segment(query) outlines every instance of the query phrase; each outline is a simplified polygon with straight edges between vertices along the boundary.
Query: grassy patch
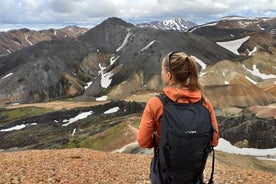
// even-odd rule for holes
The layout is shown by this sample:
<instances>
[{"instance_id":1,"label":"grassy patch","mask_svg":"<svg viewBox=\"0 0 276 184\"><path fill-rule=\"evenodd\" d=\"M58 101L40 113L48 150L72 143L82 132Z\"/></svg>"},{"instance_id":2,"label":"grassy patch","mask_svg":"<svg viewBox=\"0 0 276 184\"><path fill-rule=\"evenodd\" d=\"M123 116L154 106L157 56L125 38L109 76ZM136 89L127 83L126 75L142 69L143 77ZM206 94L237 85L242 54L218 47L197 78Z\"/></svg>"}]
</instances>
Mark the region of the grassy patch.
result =
<instances>
[{"instance_id":1,"label":"grassy patch","mask_svg":"<svg viewBox=\"0 0 276 184\"><path fill-rule=\"evenodd\" d=\"M138 129L139 129L140 125L140 123L141 119L137 119L139 120L134 121L131 125Z\"/></svg>"},{"instance_id":2,"label":"grassy patch","mask_svg":"<svg viewBox=\"0 0 276 184\"><path fill-rule=\"evenodd\" d=\"M24 108L10 109L1 112L2 115L6 115L8 117L0 121L0 123L7 122L9 122L24 118L39 115L43 115L43 114L55 111L54 109L45 108L41 107L22 107Z\"/></svg>"},{"instance_id":3,"label":"grassy patch","mask_svg":"<svg viewBox=\"0 0 276 184\"><path fill-rule=\"evenodd\" d=\"M104 150L102 149L110 144L112 144L112 140L122 135L124 131L124 130L127 125L126 123L121 123L117 125L112 127L101 133L99 135L93 136L81 142L80 145L81 147L85 147L87 146L90 148L98 150Z\"/></svg>"},{"instance_id":4,"label":"grassy patch","mask_svg":"<svg viewBox=\"0 0 276 184\"><path fill-rule=\"evenodd\" d=\"M92 136L82 137L76 137L72 138L64 145L57 147L60 148L87 148L99 150L102 150L107 146L113 143L111 141L120 136L124 133L125 128L127 127L127 123L121 123L119 124L114 126L98 134Z\"/></svg>"}]
</instances>

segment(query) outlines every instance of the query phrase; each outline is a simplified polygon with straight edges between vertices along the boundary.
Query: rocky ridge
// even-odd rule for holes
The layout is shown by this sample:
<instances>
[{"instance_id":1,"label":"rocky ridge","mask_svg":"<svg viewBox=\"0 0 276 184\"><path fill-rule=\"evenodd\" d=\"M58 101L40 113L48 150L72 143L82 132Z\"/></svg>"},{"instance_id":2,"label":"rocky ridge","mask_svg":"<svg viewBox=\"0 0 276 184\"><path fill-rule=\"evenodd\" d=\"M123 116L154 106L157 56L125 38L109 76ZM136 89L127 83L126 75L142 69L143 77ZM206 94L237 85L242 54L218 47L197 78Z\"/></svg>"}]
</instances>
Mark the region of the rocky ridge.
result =
<instances>
[{"instance_id":1,"label":"rocky ridge","mask_svg":"<svg viewBox=\"0 0 276 184\"><path fill-rule=\"evenodd\" d=\"M67 37L71 38L75 38L85 33L88 29L75 26L70 26L59 29L52 29L37 31L31 30L26 28L24 29L14 30L10 30L6 32L0 32L0 56L6 55L21 49L27 47L34 45L42 41L47 41L66 38Z\"/></svg>"}]
</instances>

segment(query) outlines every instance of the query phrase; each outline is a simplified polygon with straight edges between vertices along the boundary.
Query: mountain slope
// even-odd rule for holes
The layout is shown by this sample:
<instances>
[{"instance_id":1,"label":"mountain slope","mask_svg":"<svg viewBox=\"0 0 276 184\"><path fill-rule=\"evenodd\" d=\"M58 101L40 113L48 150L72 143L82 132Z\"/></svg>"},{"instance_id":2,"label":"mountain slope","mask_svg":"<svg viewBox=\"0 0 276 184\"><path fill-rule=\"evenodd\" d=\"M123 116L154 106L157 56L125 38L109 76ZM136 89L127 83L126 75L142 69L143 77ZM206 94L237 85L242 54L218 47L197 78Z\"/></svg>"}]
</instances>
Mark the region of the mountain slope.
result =
<instances>
[{"instance_id":1,"label":"mountain slope","mask_svg":"<svg viewBox=\"0 0 276 184\"><path fill-rule=\"evenodd\" d=\"M255 85L260 82L267 82L261 86L266 86L266 92L273 94L272 90L274 85L275 73L275 41L270 27L262 32L253 33L254 29L247 31L240 29L235 38L248 37L237 47L235 52L220 44L225 41L227 36L234 34L236 29L229 29L227 25L219 27L219 33L222 37L219 41L213 32L206 31L206 26L191 32L170 31L148 28L141 28L114 17L106 20L97 26L75 39L69 38L43 42L21 50L0 58L0 88L2 104L16 102L37 102L74 97L78 100L93 100L105 94L109 99L124 99L134 92L146 90L160 90L162 86L160 75L160 61L168 52L177 50L185 52L195 58L203 72L208 72L212 66L224 60L240 64L248 72L240 72L244 76L256 81ZM243 106L250 104L260 105L274 103L275 97L267 95L262 102L256 94L248 104L244 100L237 104L233 98L230 103L224 105ZM209 74L203 77L204 84L211 90L224 82L219 82L222 74L217 66L214 72L219 74L214 75L216 79ZM254 71L264 72L272 77L270 82L254 73ZM217 93L213 98L215 99L221 95ZM246 97L246 89L241 92ZM260 89L252 87L253 92Z\"/></svg>"},{"instance_id":2,"label":"mountain slope","mask_svg":"<svg viewBox=\"0 0 276 184\"><path fill-rule=\"evenodd\" d=\"M160 88L160 82L148 86L154 76L159 75L160 61L162 56L172 50L183 50L189 54L194 55L203 60L208 64L215 63L224 58L235 58L236 56L230 52L203 37L188 33L184 33L144 28L138 28L117 18L109 18L101 24L85 33L77 39L66 39L44 42L38 44L0 58L0 74L1 98L8 101L27 102L34 102L78 96L83 93L85 97L96 96L104 92L109 85L113 86L121 83L128 79L138 72L142 73L142 80L138 87L133 90L152 89L156 89ZM111 84L103 84L106 80ZM89 86L85 87L88 83L92 84Z\"/></svg>"}]
</instances>

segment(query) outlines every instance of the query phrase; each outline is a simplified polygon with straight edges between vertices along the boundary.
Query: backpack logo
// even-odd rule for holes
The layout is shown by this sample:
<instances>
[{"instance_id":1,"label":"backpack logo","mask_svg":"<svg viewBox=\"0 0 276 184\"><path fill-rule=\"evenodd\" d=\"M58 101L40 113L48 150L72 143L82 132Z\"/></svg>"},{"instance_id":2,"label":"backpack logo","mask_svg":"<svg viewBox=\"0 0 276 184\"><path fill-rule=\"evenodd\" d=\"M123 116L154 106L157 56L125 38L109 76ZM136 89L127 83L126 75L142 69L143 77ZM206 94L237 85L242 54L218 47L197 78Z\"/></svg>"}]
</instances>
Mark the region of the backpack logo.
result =
<instances>
[{"instance_id":1,"label":"backpack logo","mask_svg":"<svg viewBox=\"0 0 276 184\"><path fill-rule=\"evenodd\" d=\"M186 131L185 134L196 134L198 132L195 130L191 131Z\"/></svg>"},{"instance_id":2,"label":"backpack logo","mask_svg":"<svg viewBox=\"0 0 276 184\"><path fill-rule=\"evenodd\" d=\"M214 130L212 124L210 114L207 108L202 105L202 99L198 103L192 104L176 103L171 100L164 94L157 95L165 107L161 118L160 147L155 152L158 158L159 174L162 183L194 183L199 180L203 173L208 156L208 155L213 148L210 144ZM212 180L212 175L210 180Z\"/></svg>"}]
</instances>

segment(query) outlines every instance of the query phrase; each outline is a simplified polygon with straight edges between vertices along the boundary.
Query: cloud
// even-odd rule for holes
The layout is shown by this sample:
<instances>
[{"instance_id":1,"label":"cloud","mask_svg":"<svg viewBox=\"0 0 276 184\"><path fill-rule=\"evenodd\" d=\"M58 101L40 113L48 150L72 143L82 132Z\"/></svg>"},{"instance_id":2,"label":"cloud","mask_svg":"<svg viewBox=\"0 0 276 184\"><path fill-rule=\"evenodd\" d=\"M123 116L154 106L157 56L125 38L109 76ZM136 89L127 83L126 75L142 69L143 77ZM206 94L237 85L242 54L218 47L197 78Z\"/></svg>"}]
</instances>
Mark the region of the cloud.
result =
<instances>
[{"instance_id":1,"label":"cloud","mask_svg":"<svg viewBox=\"0 0 276 184\"><path fill-rule=\"evenodd\" d=\"M201 23L213 21L225 16L235 15L240 16L261 16L276 17L276 0L250 0L246 1L242 0L226 0L222 1L218 0L138 0L56 0L0 0L1 5L0 14L0 23L21 24L87 24L98 23L109 17L119 17L127 21L141 22L155 20L162 20L174 17L179 17L194 21L199 24Z\"/></svg>"}]
</instances>

